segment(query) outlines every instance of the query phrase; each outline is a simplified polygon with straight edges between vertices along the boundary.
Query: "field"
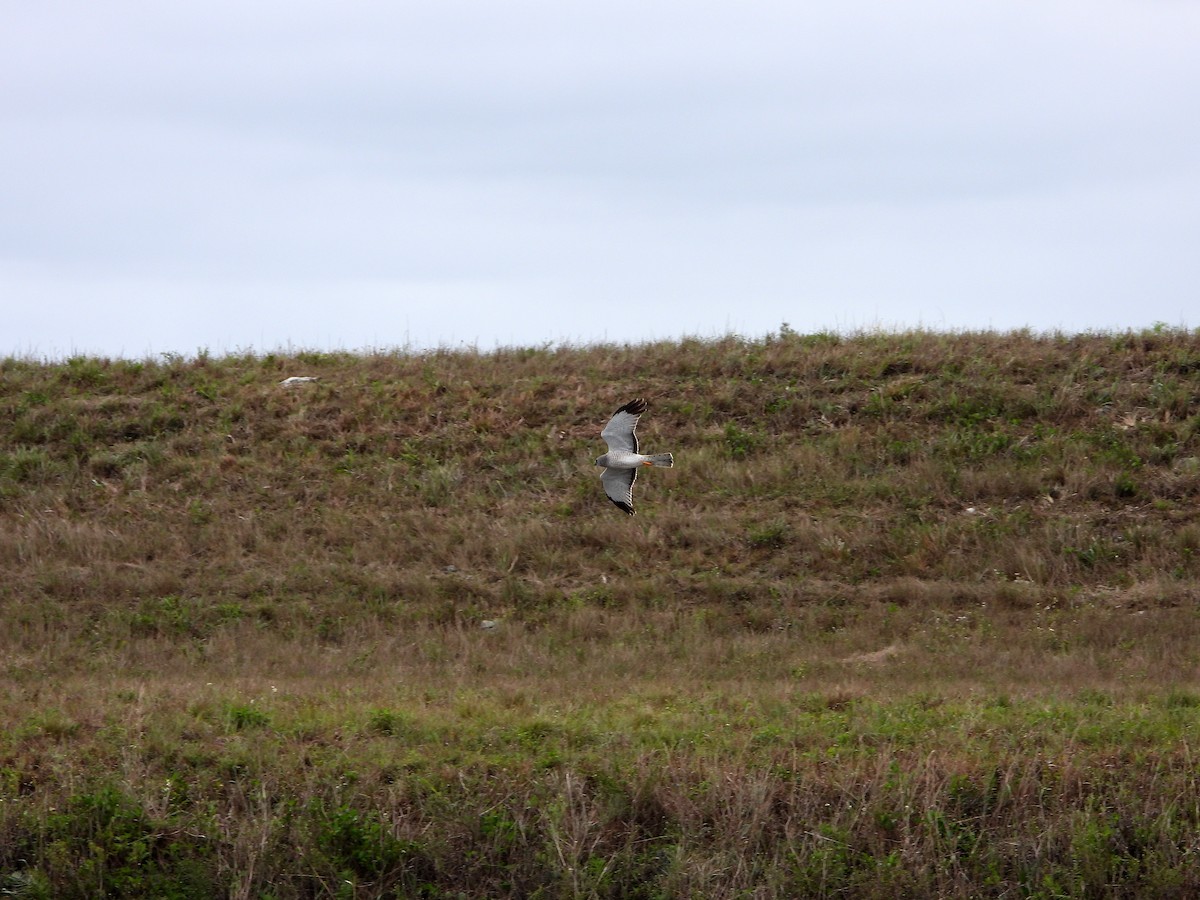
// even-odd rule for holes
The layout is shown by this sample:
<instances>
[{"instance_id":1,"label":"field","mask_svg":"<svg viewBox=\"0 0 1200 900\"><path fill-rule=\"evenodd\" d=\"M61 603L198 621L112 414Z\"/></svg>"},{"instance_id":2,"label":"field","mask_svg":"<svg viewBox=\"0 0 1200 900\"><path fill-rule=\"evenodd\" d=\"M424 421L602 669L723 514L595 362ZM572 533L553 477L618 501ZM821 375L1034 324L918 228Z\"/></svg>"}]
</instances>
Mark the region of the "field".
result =
<instances>
[{"instance_id":1,"label":"field","mask_svg":"<svg viewBox=\"0 0 1200 900\"><path fill-rule=\"evenodd\" d=\"M1126 334L797 334L785 325L772 336L611 346L420 352L318 353L0 362L0 894L45 898L150 897L704 898L865 897L1191 897L1200 889L1200 352L1200 334L1160 327ZM647 451L674 451L676 468L642 473L631 518L607 501L598 482L599 430L615 407L641 395L650 402L638 432Z\"/></svg>"}]
</instances>

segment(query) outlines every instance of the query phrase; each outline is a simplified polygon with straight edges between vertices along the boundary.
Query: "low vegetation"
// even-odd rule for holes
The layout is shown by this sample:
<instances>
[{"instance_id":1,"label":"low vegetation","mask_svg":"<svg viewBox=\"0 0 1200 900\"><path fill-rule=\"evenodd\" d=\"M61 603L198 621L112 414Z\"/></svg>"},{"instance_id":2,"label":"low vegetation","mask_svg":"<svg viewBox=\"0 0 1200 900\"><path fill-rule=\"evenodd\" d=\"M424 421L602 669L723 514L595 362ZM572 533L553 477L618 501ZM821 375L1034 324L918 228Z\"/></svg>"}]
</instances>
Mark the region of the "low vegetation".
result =
<instances>
[{"instance_id":1,"label":"low vegetation","mask_svg":"<svg viewBox=\"0 0 1200 900\"><path fill-rule=\"evenodd\" d=\"M1185 897L1200 894L1200 634L1200 334L1160 327L1122 334L798 334L786 327L765 338L483 351L169 356L155 360L0 361L0 893L25 897L1015 897ZM606 416L636 395L651 402L639 431L647 448L675 451L676 467L639 478L633 519L607 502L592 463Z\"/></svg>"}]
</instances>

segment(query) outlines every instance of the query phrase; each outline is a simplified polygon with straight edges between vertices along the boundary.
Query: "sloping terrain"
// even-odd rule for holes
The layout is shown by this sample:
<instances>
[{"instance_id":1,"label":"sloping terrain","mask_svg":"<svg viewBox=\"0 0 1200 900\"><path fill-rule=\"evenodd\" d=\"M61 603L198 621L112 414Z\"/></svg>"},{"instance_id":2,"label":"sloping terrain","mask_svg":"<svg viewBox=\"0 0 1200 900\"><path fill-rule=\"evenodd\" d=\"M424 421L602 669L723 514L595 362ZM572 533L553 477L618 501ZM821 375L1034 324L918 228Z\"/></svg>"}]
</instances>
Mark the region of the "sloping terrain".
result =
<instances>
[{"instance_id":1,"label":"sloping terrain","mask_svg":"<svg viewBox=\"0 0 1200 900\"><path fill-rule=\"evenodd\" d=\"M37 896L181 896L604 896L997 895L1185 895L1200 888L1194 858L1197 619L1200 590L1200 336L1170 329L1117 335L933 334L798 335L785 327L772 337L575 348L105 360L0 360L0 887ZM607 501L598 482L599 430L616 407L640 395L650 402L638 431L645 449L674 451L676 468L642 473L631 518Z\"/></svg>"}]
</instances>

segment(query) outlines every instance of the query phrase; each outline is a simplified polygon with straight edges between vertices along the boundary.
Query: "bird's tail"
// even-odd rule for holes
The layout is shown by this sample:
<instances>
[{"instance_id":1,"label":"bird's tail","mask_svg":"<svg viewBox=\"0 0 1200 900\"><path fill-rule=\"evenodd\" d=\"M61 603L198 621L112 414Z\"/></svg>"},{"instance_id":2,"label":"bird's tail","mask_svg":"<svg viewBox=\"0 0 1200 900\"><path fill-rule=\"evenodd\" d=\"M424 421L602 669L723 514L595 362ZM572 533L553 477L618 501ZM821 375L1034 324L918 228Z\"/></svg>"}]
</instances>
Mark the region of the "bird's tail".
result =
<instances>
[{"instance_id":1,"label":"bird's tail","mask_svg":"<svg viewBox=\"0 0 1200 900\"><path fill-rule=\"evenodd\" d=\"M649 456L647 461L649 465L660 467L673 467L673 453L662 453L660 454L654 454Z\"/></svg>"}]
</instances>

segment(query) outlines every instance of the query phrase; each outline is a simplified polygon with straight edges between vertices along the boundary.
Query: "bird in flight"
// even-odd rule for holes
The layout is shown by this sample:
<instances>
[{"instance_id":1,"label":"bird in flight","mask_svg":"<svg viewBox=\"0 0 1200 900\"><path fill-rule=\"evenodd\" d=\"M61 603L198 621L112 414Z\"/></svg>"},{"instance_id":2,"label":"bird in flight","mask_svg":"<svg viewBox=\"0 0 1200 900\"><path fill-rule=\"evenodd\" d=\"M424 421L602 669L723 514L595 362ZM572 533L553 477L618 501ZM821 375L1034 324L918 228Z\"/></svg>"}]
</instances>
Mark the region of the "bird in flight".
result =
<instances>
[{"instance_id":1,"label":"bird in flight","mask_svg":"<svg viewBox=\"0 0 1200 900\"><path fill-rule=\"evenodd\" d=\"M647 405L645 399L636 399L617 409L601 433L608 447L608 452L596 459L594 464L605 467L600 479L609 499L629 515L634 515L632 492L638 469L644 466L673 467L673 453L663 453L647 455L639 453L638 440L635 431L638 419L646 411Z\"/></svg>"}]
</instances>

